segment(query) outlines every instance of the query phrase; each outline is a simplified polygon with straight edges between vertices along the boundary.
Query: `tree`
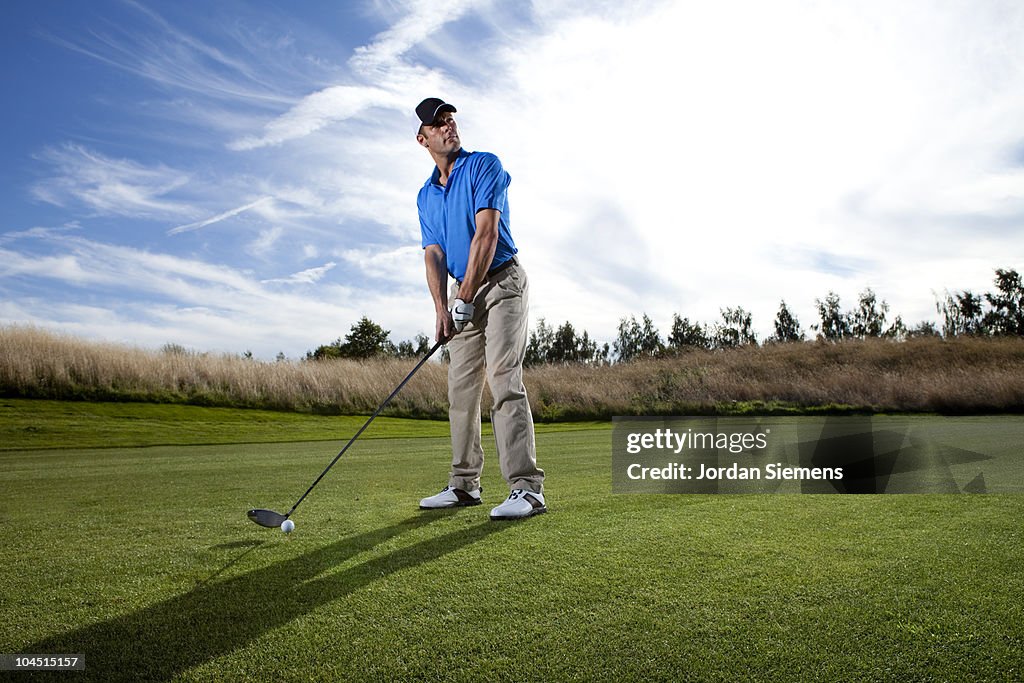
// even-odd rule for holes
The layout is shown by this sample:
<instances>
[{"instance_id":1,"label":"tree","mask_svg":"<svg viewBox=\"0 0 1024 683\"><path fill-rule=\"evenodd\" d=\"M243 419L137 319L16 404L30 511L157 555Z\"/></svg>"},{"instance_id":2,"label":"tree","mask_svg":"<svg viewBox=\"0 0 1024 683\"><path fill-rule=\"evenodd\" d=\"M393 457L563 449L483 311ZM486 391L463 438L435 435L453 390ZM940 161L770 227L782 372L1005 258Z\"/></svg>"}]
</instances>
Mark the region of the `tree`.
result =
<instances>
[{"instance_id":1,"label":"tree","mask_svg":"<svg viewBox=\"0 0 1024 683\"><path fill-rule=\"evenodd\" d=\"M783 343L803 341L805 337L802 331L798 320L794 314L788 308L784 300L782 300L774 322L775 333L769 340L775 343Z\"/></svg>"},{"instance_id":2,"label":"tree","mask_svg":"<svg viewBox=\"0 0 1024 683\"><path fill-rule=\"evenodd\" d=\"M545 320L541 318L530 335L525 354L524 365L530 366L539 365L548 362L554 337L554 331L547 325Z\"/></svg>"},{"instance_id":3,"label":"tree","mask_svg":"<svg viewBox=\"0 0 1024 683\"><path fill-rule=\"evenodd\" d=\"M890 307L884 300L879 304L872 289L868 286L859 296L858 307L847 316L849 336L860 339L881 337L885 328L886 317Z\"/></svg>"},{"instance_id":4,"label":"tree","mask_svg":"<svg viewBox=\"0 0 1024 683\"><path fill-rule=\"evenodd\" d=\"M816 298L815 302L820 316L820 324L812 325L812 329L819 332L818 338L827 341L839 341L850 336L849 324L847 317L840 309L840 299L837 293L830 291L824 301Z\"/></svg>"},{"instance_id":5,"label":"tree","mask_svg":"<svg viewBox=\"0 0 1024 683\"><path fill-rule=\"evenodd\" d=\"M985 297L991 307L984 317L984 325L991 334L1024 336L1024 285L1019 274L1014 270L996 269L995 285L998 293L986 293Z\"/></svg>"},{"instance_id":6,"label":"tree","mask_svg":"<svg viewBox=\"0 0 1024 683\"><path fill-rule=\"evenodd\" d=\"M331 344L318 347L315 351L307 353L307 359L321 360L335 358L348 358L361 359L379 356L391 356L397 354L397 348L389 340L390 331L385 330L364 315L358 322L353 325L343 341L339 338Z\"/></svg>"},{"instance_id":7,"label":"tree","mask_svg":"<svg viewBox=\"0 0 1024 683\"><path fill-rule=\"evenodd\" d=\"M706 326L690 322L689 318L682 318L674 312L671 331L668 338L668 348L678 350L685 350L697 348L702 349L710 349L712 344Z\"/></svg>"},{"instance_id":8,"label":"tree","mask_svg":"<svg viewBox=\"0 0 1024 683\"><path fill-rule=\"evenodd\" d=\"M637 322L634 315L627 319L620 319L617 338L613 345L616 356L618 360L627 362L642 357L652 357L658 355L664 347L657 330L648 316L644 314L642 318L642 324Z\"/></svg>"},{"instance_id":9,"label":"tree","mask_svg":"<svg viewBox=\"0 0 1024 683\"><path fill-rule=\"evenodd\" d=\"M383 355L394 355L395 349L389 340L390 331L384 329L364 315L357 323L353 325L349 333L345 337L345 342L340 349L343 357L360 359Z\"/></svg>"},{"instance_id":10,"label":"tree","mask_svg":"<svg viewBox=\"0 0 1024 683\"><path fill-rule=\"evenodd\" d=\"M401 358L416 358L424 356L430 349L430 339L426 336L422 334L417 334L413 341L406 340L401 342L396 346L395 353L396 357Z\"/></svg>"},{"instance_id":11,"label":"tree","mask_svg":"<svg viewBox=\"0 0 1024 683\"><path fill-rule=\"evenodd\" d=\"M984 319L981 297L974 294L968 290L951 294L947 292L943 301L935 303L937 310L943 317L943 336L948 338L964 335L982 335L987 333L987 328Z\"/></svg>"},{"instance_id":12,"label":"tree","mask_svg":"<svg viewBox=\"0 0 1024 683\"><path fill-rule=\"evenodd\" d=\"M716 348L733 348L745 345L757 345L756 337L752 331L752 315L740 307L721 309L722 323L716 324L713 341Z\"/></svg>"},{"instance_id":13,"label":"tree","mask_svg":"<svg viewBox=\"0 0 1024 683\"><path fill-rule=\"evenodd\" d=\"M941 336L935 324L929 321L922 321L912 328L908 329L906 333L906 338L932 338Z\"/></svg>"},{"instance_id":14,"label":"tree","mask_svg":"<svg viewBox=\"0 0 1024 683\"><path fill-rule=\"evenodd\" d=\"M898 341L903 341L908 338L909 332L900 315L897 315L893 322L882 334L882 338Z\"/></svg>"},{"instance_id":15,"label":"tree","mask_svg":"<svg viewBox=\"0 0 1024 683\"><path fill-rule=\"evenodd\" d=\"M549 362L564 363L580 360L579 340L577 338L573 326L567 321L554 333L550 350L549 358Z\"/></svg>"},{"instance_id":16,"label":"tree","mask_svg":"<svg viewBox=\"0 0 1024 683\"><path fill-rule=\"evenodd\" d=\"M599 361L598 347L595 341L590 340L588 333L584 330L582 336L577 336L572 325L567 321L554 333L549 356L549 362L574 363L586 363Z\"/></svg>"},{"instance_id":17,"label":"tree","mask_svg":"<svg viewBox=\"0 0 1024 683\"><path fill-rule=\"evenodd\" d=\"M609 349L606 343L600 348L596 341L590 339L585 329L581 335L577 335L571 323L566 322L554 331L543 319L539 319L536 329L531 333L524 362L525 365L537 365L545 363L604 363L608 361Z\"/></svg>"},{"instance_id":18,"label":"tree","mask_svg":"<svg viewBox=\"0 0 1024 683\"><path fill-rule=\"evenodd\" d=\"M314 360L319 361L340 358L341 354L340 349L343 342L340 338L331 344L318 346L315 350L306 352L306 360Z\"/></svg>"},{"instance_id":19,"label":"tree","mask_svg":"<svg viewBox=\"0 0 1024 683\"><path fill-rule=\"evenodd\" d=\"M184 347L183 345L169 342L164 344L161 348L162 354L174 356L183 356L196 355Z\"/></svg>"}]
</instances>

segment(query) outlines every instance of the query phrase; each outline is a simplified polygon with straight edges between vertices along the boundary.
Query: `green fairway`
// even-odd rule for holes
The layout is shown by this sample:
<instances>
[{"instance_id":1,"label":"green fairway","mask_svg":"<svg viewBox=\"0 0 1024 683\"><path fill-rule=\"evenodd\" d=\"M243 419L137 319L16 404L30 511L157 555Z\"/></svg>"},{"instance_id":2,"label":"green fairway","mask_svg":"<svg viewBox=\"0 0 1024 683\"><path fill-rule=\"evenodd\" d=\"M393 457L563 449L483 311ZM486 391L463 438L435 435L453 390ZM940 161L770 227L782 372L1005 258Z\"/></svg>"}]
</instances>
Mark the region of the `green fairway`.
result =
<instances>
[{"instance_id":1,"label":"green fairway","mask_svg":"<svg viewBox=\"0 0 1024 683\"><path fill-rule=\"evenodd\" d=\"M135 433L132 444L163 443L174 433L180 445L121 448L6 450L0 454L4 493L0 505L0 653L78 653L86 655L86 672L50 674L54 680L315 680L614 681L637 680L1019 680L1024 674L1024 537L1024 497L1017 495L802 496L798 495L611 495L609 426L538 431L539 458L548 475L549 514L520 523L490 523L486 512L506 495L493 455L484 476L485 505L451 512L419 512L415 502L445 484L448 457L447 424L393 420L373 427L374 438L358 442L298 510L293 535L255 526L243 514L252 505L286 511L364 418L301 418L294 428L306 437L318 419L331 420L329 441L216 444L228 430L241 442L271 441L275 431L257 424L247 432L244 411L234 411L230 426ZM218 414L195 408L189 419L218 425ZM45 439L61 439L59 420ZM150 420L174 422L157 410Z\"/></svg>"},{"instance_id":2,"label":"green fairway","mask_svg":"<svg viewBox=\"0 0 1024 683\"><path fill-rule=\"evenodd\" d=\"M258 410L136 403L103 403L13 399L0 399L0 450L51 448L217 444L248 442L291 442L338 439L352 435L367 418L358 416L325 416ZM384 436L445 436L448 432L447 422L380 417L375 420L376 429L366 434L366 439Z\"/></svg>"},{"instance_id":3,"label":"green fairway","mask_svg":"<svg viewBox=\"0 0 1024 683\"><path fill-rule=\"evenodd\" d=\"M29 449L175 445L189 445L346 440L364 424L368 416L325 416L251 409L215 408L167 404L71 402L43 400L0 399L0 451ZM403 419L378 417L361 439L437 436L448 436L449 426L446 421ZM546 432L609 427L608 423L575 422L537 425L537 431ZM484 436L491 436L490 425L485 423L483 427Z\"/></svg>"}]
</instances>

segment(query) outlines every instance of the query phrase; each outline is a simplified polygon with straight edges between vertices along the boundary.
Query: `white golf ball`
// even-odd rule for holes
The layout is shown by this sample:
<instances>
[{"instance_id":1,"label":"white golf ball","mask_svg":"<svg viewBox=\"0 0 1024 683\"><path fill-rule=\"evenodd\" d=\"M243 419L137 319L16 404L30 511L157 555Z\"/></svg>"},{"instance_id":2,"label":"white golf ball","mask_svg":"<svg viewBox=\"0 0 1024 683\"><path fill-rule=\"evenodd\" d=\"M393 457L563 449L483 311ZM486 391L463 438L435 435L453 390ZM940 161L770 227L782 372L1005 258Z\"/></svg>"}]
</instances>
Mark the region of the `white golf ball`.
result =
<instances>
[{"instance_id":1,"label":"white golf ball","mask_svg":"<svg viewBox=\"0 0 1024 683\"><path fill-rule=\"evenodd\" d=\"M294 530L295 526L294 522L289 519L283 522L281 526L281 530L286 534L290 533Z\"/></svg>"}]
</instances>

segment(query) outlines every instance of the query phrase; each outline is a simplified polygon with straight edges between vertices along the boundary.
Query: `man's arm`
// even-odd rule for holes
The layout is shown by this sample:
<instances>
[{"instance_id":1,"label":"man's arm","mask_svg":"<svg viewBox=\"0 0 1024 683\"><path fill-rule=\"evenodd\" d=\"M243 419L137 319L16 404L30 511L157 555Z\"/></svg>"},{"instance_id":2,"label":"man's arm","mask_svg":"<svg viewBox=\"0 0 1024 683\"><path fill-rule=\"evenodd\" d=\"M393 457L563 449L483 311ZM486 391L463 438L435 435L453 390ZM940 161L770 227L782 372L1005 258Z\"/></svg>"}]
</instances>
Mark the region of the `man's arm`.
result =
<instances>
[{"instance_id":1,"label":"man's arm","mask_svg":"<svg viewBox=\"0 0 1024 683\"><path fill-rule=\"evenodd\" d=\"M435 306L436 321L435 328L435 341L445 343L455 334L450 314L448 310L447 289L447 280L448 276L446 255L439 245L431 244L424 249L427 284Z\"/></svg>"},{"instance_id":2,"label":"man's arm","mask_svg":"<svg viewBox=\"0 0 1024 683\"><path fill-rule=\"evenodd\" d=\"M475 214L476 230L471 243L467 271L459 290L458 297L467 302L472 302L478 290L483 283L494 257L498 240L498 233L500 213L497 209L481 209Z\"/></svg>"}]
</instances>

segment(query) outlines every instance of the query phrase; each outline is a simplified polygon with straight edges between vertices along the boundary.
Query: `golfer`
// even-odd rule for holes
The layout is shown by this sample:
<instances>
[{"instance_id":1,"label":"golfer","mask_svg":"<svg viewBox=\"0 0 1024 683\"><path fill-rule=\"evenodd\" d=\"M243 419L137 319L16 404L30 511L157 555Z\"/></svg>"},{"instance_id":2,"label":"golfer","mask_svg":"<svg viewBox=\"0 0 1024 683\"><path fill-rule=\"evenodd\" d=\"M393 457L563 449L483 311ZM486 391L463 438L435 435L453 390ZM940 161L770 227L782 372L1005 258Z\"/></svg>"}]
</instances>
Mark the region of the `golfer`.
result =
<instances>
[{"instance_id":1,"label":"golfer","mask_svg":"<svg viewBox=\"0 0 1024 683\"><path fill-rule=\"evenodd\" d=\"M480 479L484 458L481 442L481 399L485 374L494 400L490 413L501 471L512 492L505 501L490 511L491 520L523 519L547 511L543 491L544 472L537 467L533 421L523 381L523 363L527 341L528 281L511 235L507 194L510 177L494 154L463 150L454 115L457 108L437 98L426 98L415 109L421 123L416 138L435 162L433 173L421 189L417 200L428 285L436 313L435 341L447 343L450 356L448 384L450 424L453 454L448 484L440 493L420 500L420 508L430 509L477 505L481 503ZM449 274L455 281L449 293L447 287Z\"/></svg>"}]
</instances>

